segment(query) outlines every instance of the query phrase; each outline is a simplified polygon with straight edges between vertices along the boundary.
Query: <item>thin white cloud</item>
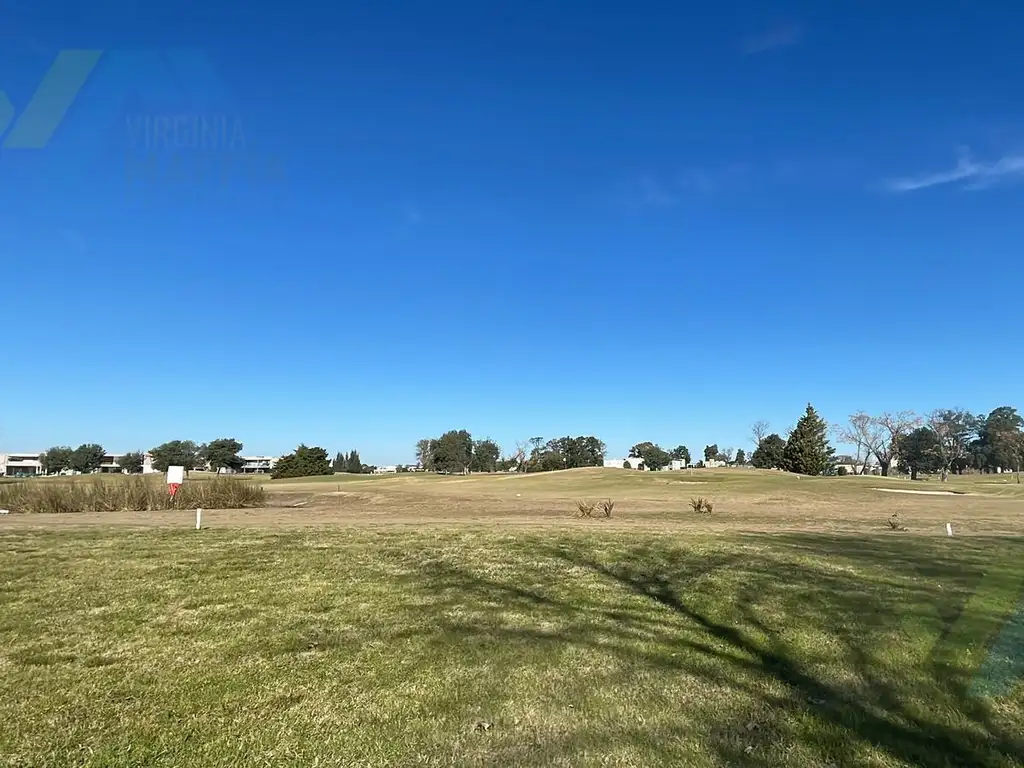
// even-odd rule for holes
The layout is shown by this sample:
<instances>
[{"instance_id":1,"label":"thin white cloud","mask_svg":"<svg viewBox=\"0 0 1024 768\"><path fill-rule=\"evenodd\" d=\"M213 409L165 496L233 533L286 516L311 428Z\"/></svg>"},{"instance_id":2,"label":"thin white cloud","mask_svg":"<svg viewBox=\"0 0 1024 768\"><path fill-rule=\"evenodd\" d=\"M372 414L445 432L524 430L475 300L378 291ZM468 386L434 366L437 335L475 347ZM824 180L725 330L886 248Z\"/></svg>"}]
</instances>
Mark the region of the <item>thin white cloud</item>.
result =
<instances>
[{"instance_id":1,"label":"thin white cloud","mask_svg":"<svg viewBox=\"0 0 1024 768\"><path fill-rule=\"evenodd\" d=\"M741 41L740 46L743 52L748 55L754 55L795 45L802 39L803 31L799 25L792 23L780 23L760 33L748 36Z\"/></svg>"},{"instance_id":2,"label":"thin white cloud","mask_svg":"<svg viewBox=\"0 0 1024 768\"><path fill-rule=\"evenodd\" d=\"M733 164L722 168L708 169L691 168L682 172L678 179L678 184L681 189L702 194L714 194L734 189L748 182L748 169L742 164Z\"/></svg>"},{"instance_id":3,"label":"thin white cloud","mask_svg":"<svg viewBox=\"0 0 1024 768\"><path fill-rule=\"evenodd\" d=\"M656 176L649 174L643 174L632 179L625 183L618 193L618 202L628 208L635 209L645 209L664 208L674 206L678 201L678 197L671 188Z\"/></svg>"},{"instance_id":4,"label":"thin white cloud","mask_svg":"<svg viewBox=\"0 0 1024 768\"><path fill-rule=\"evenodd\" d=\"M918 176L901 178L888 181L885 185L888 190L895 192L908 192L965 181L962 188L968 190L980 190L1002 183L1010 182L1024 178L1024 155L1006 155L991 163L974 161L966 151L959 158L956 166L952 169Z\"/></svg>"}]
</instances>

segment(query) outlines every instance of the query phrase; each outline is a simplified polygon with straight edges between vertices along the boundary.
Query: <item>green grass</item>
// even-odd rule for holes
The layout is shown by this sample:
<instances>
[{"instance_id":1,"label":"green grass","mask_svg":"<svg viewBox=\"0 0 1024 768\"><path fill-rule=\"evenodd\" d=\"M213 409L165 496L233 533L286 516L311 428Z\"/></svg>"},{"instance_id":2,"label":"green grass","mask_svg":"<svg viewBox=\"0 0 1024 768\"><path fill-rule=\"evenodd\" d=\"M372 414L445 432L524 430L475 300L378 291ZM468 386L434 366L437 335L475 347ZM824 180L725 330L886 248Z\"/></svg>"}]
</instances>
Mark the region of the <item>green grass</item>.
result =
<instances>
[{"instance_id":1,"label":"green grass","mask_svg":"<svg viewBox=\"0 0 1024 768\"><path fill-rule=\"evenodd\" d=\"M557 766L1004 766L1024 764L1024 698L1018 652L988 657L986 646L1005 647L1004 618L1021 607L1024 544L1015 539L949 539L898 535L861 538L803 534L710 537L568 532L525 533L465 528L457 531L341 530L272 534L258 531L22 532L0 536L0 753L9 765L178 766L444 765Z\"/></svg>"}]
</instances>

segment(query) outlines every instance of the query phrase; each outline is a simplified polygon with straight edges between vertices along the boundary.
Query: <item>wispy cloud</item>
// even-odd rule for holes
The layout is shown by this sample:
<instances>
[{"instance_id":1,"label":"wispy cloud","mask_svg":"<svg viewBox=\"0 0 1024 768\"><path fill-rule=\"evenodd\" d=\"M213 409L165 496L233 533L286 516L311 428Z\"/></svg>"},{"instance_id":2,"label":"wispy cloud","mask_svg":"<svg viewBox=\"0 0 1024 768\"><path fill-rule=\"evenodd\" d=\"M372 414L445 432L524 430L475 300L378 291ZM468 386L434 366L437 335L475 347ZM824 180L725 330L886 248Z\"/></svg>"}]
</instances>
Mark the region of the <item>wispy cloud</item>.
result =
<instances>
[{"instance_id":1,"label":"wispy cloud","mask_svg":"<svg viewBox=\"0 0 1024 768\"><path fill-rule=\"evenodd\" d=\"M797 44L802 39L803 30L800 25L793 23L779 23L759 33L748 36L740 42L741 50L747 55L755 55Z\"/></svg>"},{"instance_id":2,"label":"wispy cloud","mask_svg":"<svg viewBox=\"0 0 1024 768\"><path fill-rule=\"evenodd\" d=\"M962 189L969 190L985 189L1001 183L1009 183L1024 179L1024 154L1006 155L992 162L980 162L973 159L968 151L964 151L960 155L956 164L952 169L915 176L893 179L885 183L885 187L891 192L910 192L941 185L960 184Z\"/></svg>"},{"instance_id":3,"label":"wispy cloud","mask_svg":"<svg viewBox=\"0 0 1024 768\"><path fill-rule=\"evenodd\" d=\"M693 168L683 171L678 178L678 185L681 189L702 194L714 194L731 190L746 183L748 179L748 168L738 162L721 168L709 169L699 169Z\"/></svg>"},{"instance_id":4,"label":"wispy cloud","mask_svg":"<svg viewBox=\"0 0 1024 768\"><path fill-rule=\"evenodd\" d=\"M741 163L734 163L716 167L689 167L673 174L645 173L632 177L619 190L619 202L630 208L645 210L670 208L698 198L710 198L729 195L751 189L761 184L784 183L757 169Z\"/></svg>"}]
</instances>

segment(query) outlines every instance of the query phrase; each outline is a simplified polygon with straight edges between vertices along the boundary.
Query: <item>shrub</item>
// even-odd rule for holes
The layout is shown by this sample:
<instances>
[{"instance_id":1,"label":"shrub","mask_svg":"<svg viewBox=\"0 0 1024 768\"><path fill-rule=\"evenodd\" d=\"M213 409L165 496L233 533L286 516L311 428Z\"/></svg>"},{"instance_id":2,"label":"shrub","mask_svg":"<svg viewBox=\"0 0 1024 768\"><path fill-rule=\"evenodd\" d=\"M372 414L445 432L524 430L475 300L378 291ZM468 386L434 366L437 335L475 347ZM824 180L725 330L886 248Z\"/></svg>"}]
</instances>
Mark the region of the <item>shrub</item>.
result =
<instances>
[{"instance_id":1,"label":"shrub","mask_svg":"<svg viewBox=\"0 0 1024 768\"><path fill-rule=\"evenodd\" d=\"M836 471L837 476L846 476L849 474L847 466L839 466Z\"/></svg>"},{"instance_id":2,"label":"shrub","mask_svg":"<svg viewBox=\"0 0 1024 768\"><path fill-rule=\"evenodd\" d=\"M592 502L581 500L577 502L577 508L579 512L579 516L583 518L591 518L596 505Z\"/></svg>"},{"instance_id":3,"label":"shrub","mask_svg":"<svg viewBox=\"0 0 1024 768\"><path fill-rule=\"evenodd\" d=\"M280 458L274 468L272 475L273 479L328 475L333 474L327 451L320 447L310 447L301 443L293 453ZM355 461L358 461L358 456L354 450ZM348 471L361 471L361 466L359 470L351 468ZM350 455L350 461L354 458Z\"/></svg>"},{"instance_id":4,"label":"shrub","mask_svg":"<svg viewBox=\"0 0 1024 768\"><path fill-rule=\"evenodd\" d=\"M604 518L611 518L615 503L615 502L610 499L607 499L601 502L600 502L598 506L603 514Z\"/></svg>"},{"instance_id":5,"label":"shrub","mask_svg":"<svg viewBox=\"0 0 1024 768\"><path fill-rule=\"evenodd\" d=\"M30 481L0 486L0 506L13 512L43 513L141 511L202 508L211 509L227 509L264 506L267 494L261 486L250 481L225 478L186 482L172 499L165 485L139 476L109 479L70 480L66 482Z\"/></svg>"},{"instance_id":6,"label":"shrub","mask_svg":"<svg viewBox=\"0 0 1024 768\"><path fill-rule=\"evenodd\" d=\"M711 514L713 511L713 505L711 501L703 497L699 497L690 501L691 508L694 512L702 514Z\"/></svg>"}]
</instances>

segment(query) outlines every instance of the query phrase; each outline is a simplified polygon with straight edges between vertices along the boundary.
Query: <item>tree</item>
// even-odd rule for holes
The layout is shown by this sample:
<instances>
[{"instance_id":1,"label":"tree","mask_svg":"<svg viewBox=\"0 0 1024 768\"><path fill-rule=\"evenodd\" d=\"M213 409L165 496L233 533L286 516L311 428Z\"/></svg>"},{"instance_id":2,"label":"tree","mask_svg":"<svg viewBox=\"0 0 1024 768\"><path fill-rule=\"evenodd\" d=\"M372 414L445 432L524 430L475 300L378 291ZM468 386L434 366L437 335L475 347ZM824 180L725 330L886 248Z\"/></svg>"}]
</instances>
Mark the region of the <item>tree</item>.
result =
<instances>
[{"instance_id":1,"label":"tree","mask_svg":"<svg viewBox=\"0 0 1024 768\"><path fill-rule=\"evenodd\" d=\"M687 446L679 445L670 452L671 459L684 462L684 464L688 466L691 462L691 456Z\"/></svg>"},{"instance_id":2,"label":"tree","mask_svg":"<svg viewBox=\"0 0 1024 768\"><path fill-rule=\"evenodd\" d=\"M711 445L706 445L704 449L704 460L707 461L717 460L720 452L716 443Z\"/></svg>"},{"instance_id":3,"label":"tree","mask_svg":"<svg viewBox=\"0 0 1024 768\"><path fill-rule=\"evenodd\" d=\"M856 462L860 467L860 473L865 475L867 468L867 461L872 455L876 455L885 448L886 432L885 427L867 413L861 411L849 416L847 425L836 425L835 430L840 441L854 446L856 450Z\"/></svg>"},{"instance_id":4,"label":"tree","mask_svg":"<svg viewBox=\"0 0 1024 768\"><path fill-rule=\"evenodd\" d=\"M735 451L732 447L728 447L719 455L719 459L724 461L727 463L732 463Z\"/></svg>"},{"instance_id":5,"label":"tree","mask_svg":"<svg viewBox=\"0 0 1024 768\"><path fill-rule=\"evenodd\" d=\"M671 457L669 453L663 450L660 446L649 441L634 445L630 450L629 457L642 459L643 463L647 470L654 471L660 470L671 462Z\"/></svg>"},{"instance_id":6,"label":"tree","mask_svg":"<svg viewBox=\"0 0 1024 768\"><path fill-rule=\"evenodd\" d=\"M623 463L623 468L626 469L632 469L632 464L627 460L626 459Z\"/></svg>"},{"instance_id":7,"label":"tree","mask_svg":"<svg viewBox=\"0 0 1024 768\"><path fill-rule=\"evenodd\" d=\"M888 476L891 465L896 458L896 448L901 437L921 425L922 421L913 411L902 411L894 413L885 413L872 419L883 431L883 438L873 451L879 463L882 476Z\"/></svg>"},{"instance_id":8,"label":"tree","mask_svg":"<svg viewBox=\"0 0 1024 768\"><path fill-rule=\"evenodd\" d=\"M118 464L125 473L130 474L139 474L143 472L145 461L144 453L137 451L124 454L119 460Z\"/></svg>"},{"instance_id":9,"label":"tree","mask_svg":"<svg viewBox=\"0 0 1024 768\"><path fill-rule=\"evenodd\" d=\"M485 439L474 441L470 466L471 471L478 472L493 472L497 470L499 460L501 453L500 446L494 441L490 439Z\"/></svg>"},{"instance_id":10,"label":"tree","mask_svg":"<svg viewBox=\"0 0 1024 768\"><path fill-rule=\"evenodd\" d=\"M832 466L832 458L835 452L828 442L828 426L815 410L812 405L808 404L805 413L799 420L789 436L783 455L783 468L791 472L808 475L822 475Z\"/></svg>"},{"instance_id":11,"label":"tree","mask_svg":"<svg viewBox=\"0 0 1024 768\"><path fill-rule=\"evenodd\" d=\"M778 433L772 433L761 440L757 448L751 456L751 463L755 468L766 469L774 469L783 467L784 454L786 443Z\"/></svg>"},{"instance_id":12,"label":"tree","mask_svg":"<svg viewBox=\"0 0 1024 768\"><path fill-rule=\"evenodd\" d=\"M232 438L221 438L212 441L205 446L201 452L201 458L205 460L211 470L218 473L222 470L229 470L233 472L240 470L244 463L239 454L243 447L242 443Z\"/></svg>"},{"instance_id":13,"label":"tree","mask_svg":"<svg viewBox=\"0 0 1024 768\"><path fill-rule=\"evenodd\" d=\"M40 456L40 461L44 474L56 474L71 469L72 456L74 451L70 446L54 446Z\"/></svg>"},{"instance_id":14,"label":"tree","mask_svg":"<svg viewBox=\"0 0 1024 768\"><path fill-rule=\"evenodd\" d=\"M896 447L896 452L899 457L898 464L901 469L910 473L912 480L917 480L920 472L932 472L942 470L943 463L940 442L934 430L929 427L919 427L912 431L899 437Z\"/></svg>"},{"instance_id":15,"label":"tree","mask_svg":"<svg viewBox=\"0 0 1024 768\"><path fill-rule=\"evenodd\" d=\"M171 466L182 466L186 471L190 471L196 467L199 461L199 447L192 441L184 441L174 440L153 448L150 452L153 458L153 466L157 471L164 472Z\"/></svg>"},{"instance_id":16,"label":"tree","mask_svg":"<svg viewBox=\"0 0 1024 768\"><path fill-rule=\"evenodd\" d=\"M333 473L342 473L346 471L347 467L347 458L345 454L340 451L336 453L332 466Z\"/></svg>"},{"instance_id":17,"label":"tree","mask_svg":"<svg viewBox=\"0 0 1024 768\"><path fill-rule=\"evenodd\" d=\"M84 474L92 473L98 470L103 462L105 454L104 448L100 445L96 444L83 444L77 448L72 452L70 464L72 470Z\"/></svg>"},{"instance_id":18,"label":"tree","mask_svg":"<svg viewBox=\"0 0 1024 768\"><path fill-rule=\"evenodd\" d=\"M1013 469L1019 474L1021 461L1020 450L1024 421L1015 408L1003 406L993 410L979 425L976 447L982 458L980 469L1000 470Z\"/></svg>"},{"instance_id":19,"label":"tree","mask_svg":"<svg viewBox=\"0 0 1024 768\"><path fill-rule=\"evenodd\" d=\"M942 482L947 481L950 470L955 468L967 457L969 445L978 432L982 417L977 417L962 409L937 409L928 415L928 426L935 434L938 440L938 454L941 464L940 468Z\"/></svg>"},{"instance_id":20,"label":"tree","mask_svg":"<svg viewBox=\"0 0 1024 768\"><path fill-rule=\"evenodd\" d=\"M435 471L449 473L465 473L469 470L472 457L473 443L471 434L466 430L450 430L437 439L433 457Z\"/></svg>"},{"instance_id":21,"label":"tree","mask_svg":"<svg viewBox=\"0 0 1024 768\"><path fill-rule=\"evenodd\" d=\"M510 471L521 472L527 471L529 441L517 441L515 452L505 459L506 468Z\"/></svg>"},{"instance_id":22,"label":"tree","mask_svg":"<svg viewBox=\"0 0 1024 768\"><path fill-rule=\"evenodd\" d=\"M328 452L320 447L309 447L301 443L294 452L279 459L273 470L272 478L304 477L333 474L328 456Z\"/></svg>"},{"instance_id":23,"label":"tree","mask_svg":"<svg viewBox=\"0 0 1024 768\"><path fill-rule=\"evenodd\" d=\"M548 441L542 450L538 450L537 456L542 457L546 454L554 454L545 459L543 463L556 469L568 469L586 467L598 467L603 465L606 448L605 444L594 436L583 436L573 437L567 436Z\"/></svg>"},{"instance_id":24,"label":"tree","mask_svg":"<svg viewBox=\"0 0 1024 768\"><path fill-rule=\"evenodd\" d=\"M770 425L768 421L762 419L755 422L751 426L751 437L755 450L760 446L762 442L769 433Z\"/></svg>"},{"instance_id":25,"label":"tree","mask_svg":"<svg viewBox=\"0 0 1024 768\"><path fill-rule=\"evenodd\" d=\"M353 449L347 457L345 472L353 474L363 474L363 464L357 450Z\"/></svg>"},{"instance_id":26,"label":"tree","mask_svg":"<svg viewBox=\"0 0 1024 768\"><path fill-rule=\"evenodd\" d=\"M745 450L741 448L737 449L735 457L735 464L741 466L746 464L746 455Z\"/></svg>"},{"instance_id":27,"label":"tree","mask_svg":"<svg viewBox=\"0 0 1024 768\"><path fill-rule=\"evenodd\" d=\"M429 438L420 439L416 444L416 455L417 461L421 468L426 471L433 471L433 450L437 441Z\"/></svg>"}]
</instances>

